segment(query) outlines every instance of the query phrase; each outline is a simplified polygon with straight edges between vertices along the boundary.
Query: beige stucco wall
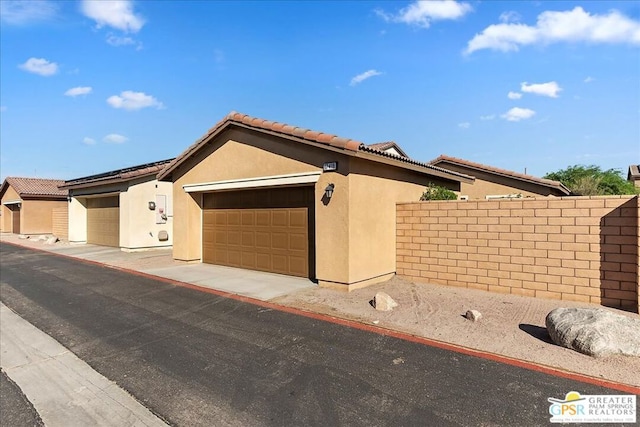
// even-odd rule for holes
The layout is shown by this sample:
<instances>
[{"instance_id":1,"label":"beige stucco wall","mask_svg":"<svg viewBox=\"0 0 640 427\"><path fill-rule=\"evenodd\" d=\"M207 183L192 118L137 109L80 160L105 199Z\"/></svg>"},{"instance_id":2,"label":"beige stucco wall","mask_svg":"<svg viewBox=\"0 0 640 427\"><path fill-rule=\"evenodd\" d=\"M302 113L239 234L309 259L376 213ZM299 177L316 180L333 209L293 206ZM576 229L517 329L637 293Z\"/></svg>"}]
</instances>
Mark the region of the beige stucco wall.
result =
<instances>
[{"instance_id":1,"label":"beige stucco wall","mask_svg":"<svg viewBox=\"0 0 640 427\"><path fill-rule=\"evenodd\" d=\"M87 243L87 213L86 202L87 198L118 195L120 208L120 247L124 250L137 250L149 248L155 248L170 247L173 242L173 233L172 229L173 217L169 215L165 224L156 224L156 212L148 208L148 201L156 201L156 195L167 195L168 212L171 215L172 193L172 184L165 182L159 182L151 177L147 177L123 183L100 186L70 191L72 198L69 208L69 241L73 243ZM158 240L158 233L162 230L168 231L169 240L162 242Z\"/></svg>"},{"instance_id":2,"label":"beige stucco wall","mask_svg":"<svg viewBox=\"0 0 640 427\"><path fill-rule=\"evenodd\" d=\"M201 194L184 192L184 185L230 180L320 171L324 162L338 161L338 171L323 172L315 184L315 231L316 277L320 285L348 289L355 288L384 279L395 272L395 218L396 202L418 200L428 182L442 183L430 177L418 173L353 157L337 152L248 131L232 130L218 136L214 142L201 150L197 157L187 161L174 172L174 258L191 261L201 260L201 231L202 225ZM331 182L335 185L333 197L327 202L323 200L324 190ZM459 191L459 184L450 184L453 190Z\"/></svg>"},{"instance_id":3,"label":"beige stucco wall","mask_svg":"<svg viewBox=\"0 0 640 427\"><path fill-rule=\"evenodd\" d=\"M16 201L21 199L15 190L9 185L8 185L6 190L1 199L2 205L2 232L13 232L12 227L12 215L11 210L4 204L7 202L11 202Z\"/></svg>"},{"instance_id":4,"label":"beige stucco wall","mask_svg":"<svg viewBox=\"0 0 640 427\"><path fill-rule=\"evenodd\" d=\"M361 159L352 159L349 177L349 234L350 238L349 257L349 282L352 288L357 288L359 283L366 285L371 280L395 273L396 269L396 202L418 201L429 182L447 187L457 193L460 189L459 184L449 183L415 172L375 163Z\"/></svg>"},{"instance_id":5,"label":"beige stucco wall","mask_svg":"<svg viewBox=\"0 0 640 427\"><path fill-rule=\"evenodd\" d=\"M160 182L146 178L130 182L127 191L120 194L120 246L124 249L136 249L158 247L170 247L173 241L172 216L168 216L166 224L156 224L156 211L148 209L149 201L156 201L156 195L167 195L167 204L171 203L172 184L167 182ZM169 241L159 242L158 234L162 229L169 233Z\"/></svg>"}]
</instances>

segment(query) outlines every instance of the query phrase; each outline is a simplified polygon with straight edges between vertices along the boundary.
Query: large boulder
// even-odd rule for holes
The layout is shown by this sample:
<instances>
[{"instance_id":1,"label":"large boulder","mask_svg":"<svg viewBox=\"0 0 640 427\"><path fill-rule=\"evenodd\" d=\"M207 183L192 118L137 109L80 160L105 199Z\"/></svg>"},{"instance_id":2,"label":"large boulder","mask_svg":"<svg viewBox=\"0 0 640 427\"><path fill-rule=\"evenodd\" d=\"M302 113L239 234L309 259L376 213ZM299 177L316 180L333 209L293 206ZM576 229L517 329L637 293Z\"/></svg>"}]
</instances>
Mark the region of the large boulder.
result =
<instances>
[{"instance_id":1,"label":"large boulder","mask_svg":"<svg viewBox=\"0 0 640 427\"><path fill-rule=\"evenodd\" d=\"M634 318L622 315L608 310L597 308L558 308L551 311L547 316L545 321L547 330L552 340L558 345L575 350L581 353L598 357L616 354L622 354L630 356L640 356L640 318Z\"/></svg>"}]
</instances>

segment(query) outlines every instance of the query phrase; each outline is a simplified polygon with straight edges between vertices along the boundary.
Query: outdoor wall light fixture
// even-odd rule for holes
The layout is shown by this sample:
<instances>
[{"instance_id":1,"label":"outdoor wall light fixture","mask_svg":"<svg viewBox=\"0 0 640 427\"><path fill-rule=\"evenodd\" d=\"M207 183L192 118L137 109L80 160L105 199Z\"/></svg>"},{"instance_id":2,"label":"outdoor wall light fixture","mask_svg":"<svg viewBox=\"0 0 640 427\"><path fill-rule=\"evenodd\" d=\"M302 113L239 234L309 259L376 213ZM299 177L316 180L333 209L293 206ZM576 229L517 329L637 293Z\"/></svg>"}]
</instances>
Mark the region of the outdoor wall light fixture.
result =
<instances>
[{"instance_id":1,"label":"outdoor wall light fixture","mask_svg":"<svg viewBox=\"0 0 640 427\"><path fill-rule=\"evenodd\" d=\"M331 199L332 196L334 191L334 187L335 187L333 183L329 183L325 189L325 196L327 199Z\"/></svg>"},{"instance_id":2,"label":"outdoor wall light fixture","mask_svg":"<svg viewBox=\"0 0 640 427\"><path fill-rule=\"evenodd\" d=\"M153 201L149 201L148 204L149 209L151 210L155 210L156 206L156 203Z\"/></svg>"}]
</instances>

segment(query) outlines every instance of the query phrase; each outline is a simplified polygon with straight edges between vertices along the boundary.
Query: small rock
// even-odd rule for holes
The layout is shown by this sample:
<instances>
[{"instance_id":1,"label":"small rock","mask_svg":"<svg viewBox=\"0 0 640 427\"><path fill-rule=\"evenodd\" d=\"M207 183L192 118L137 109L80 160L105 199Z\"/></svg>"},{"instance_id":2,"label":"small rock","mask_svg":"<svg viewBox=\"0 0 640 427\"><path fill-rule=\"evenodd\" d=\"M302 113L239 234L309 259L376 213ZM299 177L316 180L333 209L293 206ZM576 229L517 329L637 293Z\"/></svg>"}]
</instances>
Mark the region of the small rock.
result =
<instances>
[{"instance_id":1,"label":"small rock","mask_svg":"<svg viewBox=\"0 0 640 427\"><path fill-rule=\"evenodd\" d=\"M465 315L465 318L474 322L478 321L481 317L482 319L482 315L479 311L475 310L468 310Z\"/></svg>"},{"instance_id":2,"label":"small rock","mask_svg":"<svg viewBox=\"0 0 640 427\"><path fill-rule=\"evenodd\" d=\"M634 318L622 315L605 309L595 308L558 308L551 311L547 316L545 322L547 330L554 343L561 346L572 349L581 353L598 357L614 354L621 354L631 356L640 356L640 318Z\"/></svg>"},{"instance_id":3,"label":"small rock","mask_svg":"<svg viewBox=\"0 0 640 427\"><path fill-rule=\"evenodd\" d=\"M17 237L20 239L28 239L29 237L29 236L21 234Z\"/></svg>"},{"instance_id":4,"label":"small rock","mask_svg":"<svg viewBox=\"0 0 640 427\"><path fill-rule=\"evenodd\" d=\"M393 364L396 365L405 363L405 362L404 358L400 357L398 358L397 358L393 360Z\"/></svg>"},{"instance_id":5,"label":"small rock","mask_svg":"<svg viewBox=\"0 0 640 427\"><path fill-rule=\"evenodd\" d=\"M35 240L40 241L47 241L48 237L49 236L43 235L41 235Z\"/></svg>"},{"instance_id":6,"label":"small rock","mask_svg":"<svg viewBox=\"0 0 640 427\"><path fill-rule=\"evenodd\" d=\"M49 237L48 237L45 243L46 244L50 245L54 244L60 240L55 236L51 236Z\"/></svg>"},{"instance_id":7,"label":"small rock","mask_svg":"<svg viewBox=\"0 0 640 427\"><path fill-rule=\"evenodd\" d=\"M373 301L373 305L376 310L381 311L390 311L395 307L399 304L394 300L387 294L383 292L378 292L375 296Z\"/></svg>"}]
</instances>

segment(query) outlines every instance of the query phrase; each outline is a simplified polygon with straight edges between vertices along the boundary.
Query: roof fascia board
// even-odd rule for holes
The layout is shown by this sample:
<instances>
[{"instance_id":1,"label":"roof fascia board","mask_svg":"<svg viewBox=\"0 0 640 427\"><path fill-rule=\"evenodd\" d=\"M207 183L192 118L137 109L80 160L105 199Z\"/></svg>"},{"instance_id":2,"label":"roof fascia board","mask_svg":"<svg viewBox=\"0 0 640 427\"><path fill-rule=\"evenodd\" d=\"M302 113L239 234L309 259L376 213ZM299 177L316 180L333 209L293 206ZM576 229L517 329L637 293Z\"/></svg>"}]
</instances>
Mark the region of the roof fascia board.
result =
<instances>
[{"instance_id":1,"label":"roof fascia board","mask_svg":"<svg viewBox=\"0 0 640 427\"><path fill-rule=\"evenodd\" d=\"M3 202L1 203L4 205L9 205L22 203L22 200L20 199L16 199L18 200L11 200Z\"/></svg>"},{"instance_id":2,"label":"roof fascia board","mask_svg":"<svg viewBox=\"0 0 640 427\"><path fill-rule=\"evenodd\" d=\"M315 171L313 172L260 177L232 180L227 180L203 183L189 184L183 185L184 191L188 193L205 192L225 190L242 189L283 186L289 185L312 184L318 181L322 171Z\"/></svg>"}]
</instances>

